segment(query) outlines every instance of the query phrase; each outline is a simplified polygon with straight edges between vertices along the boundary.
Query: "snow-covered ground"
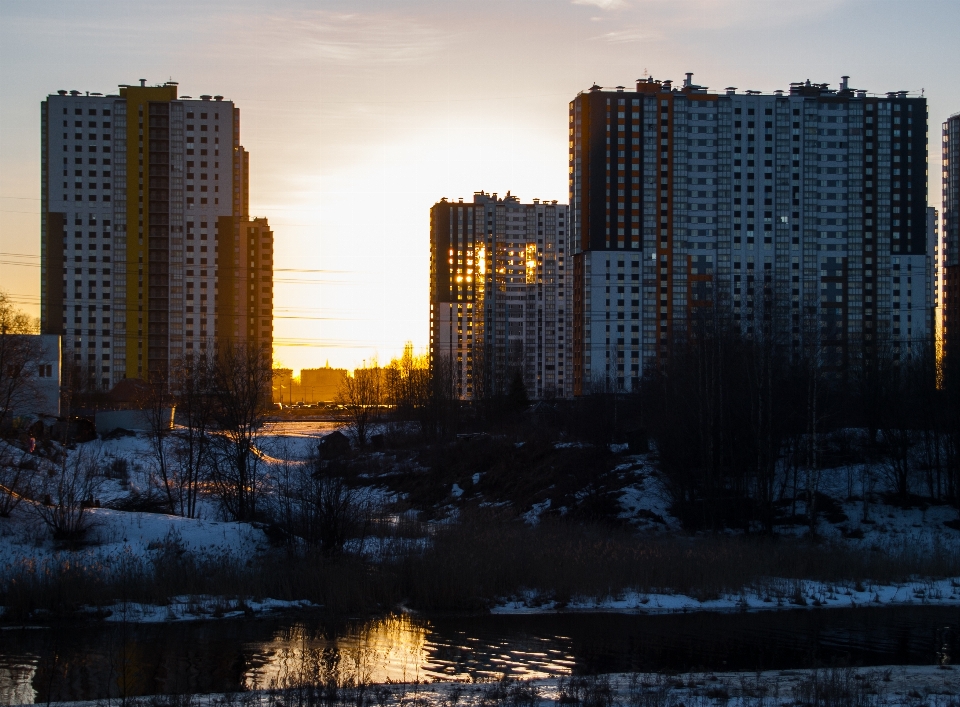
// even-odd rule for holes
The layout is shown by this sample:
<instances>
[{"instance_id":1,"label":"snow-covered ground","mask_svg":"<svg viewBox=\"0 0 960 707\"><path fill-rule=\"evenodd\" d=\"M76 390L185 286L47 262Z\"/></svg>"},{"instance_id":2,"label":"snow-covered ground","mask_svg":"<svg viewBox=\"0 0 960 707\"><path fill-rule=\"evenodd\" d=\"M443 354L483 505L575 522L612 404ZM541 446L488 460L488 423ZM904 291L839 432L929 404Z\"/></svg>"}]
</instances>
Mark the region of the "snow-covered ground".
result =
<instances>
[{"instance_id":1,"label":"snow-covered ground","mask_svg":"<svg viewBox=\"0 0 960 707\"><path fill-rule=\"evenodd\" d=\"M698 611L743 612L831 608L847 608L920 605L941 606L960 606L960 577L950 579L932 580L918 580L896 585L880 585L854 586L801 580L769 579L762 587L746 589L738 594L730 594L711 600L699 600L682 594L627 592L618 597L578 599L559 605L555 602L544 602L533 595L504 602L492 609L494 614L521 614L563 612L593 613L600 612L652 614L682 613Z\"/></svg>"},{"instance_id":2,"label":"snow-covered ground","mask_svg":"<svg viewBox=\"0 0 960 707\"><path fill-rule=\"evenodd\" d=\"M201 494L195 519L160 513L117 510L103 506L122 505L124 500L155 490L154 467L150 440L144 433L88 442L77 446L69 452L68 460L82 454L105 470L117 459L127 462L123 478L100 478L95 497L102 507L87 509L90 528L80 548L64 549L51 539L50 532L33 510L31 501L24 499L8 518L0 518L0 574L13 571L24 562L40 565L65 561L91 566L108 566L129 557L148 559L153 553L170 548L208 557L230 555L238 559L250 559L270 549L263 529L247 523L224 521L216 501L208 495ZM302 463L315 451L317 442L335 427L329 423L277 423L267 425L258 442L268 471L282 463ZM182 611L175 601L169 606L139 609L128 613L132 620L147 621L188 618L199 607L199 615L209 616L218 600L191 597ZM48 460L36 456L37 474L44 474L53 464ZM247 602L246 608L256 610L277 608L276 602L260 607Z\"/></svg>"},{"instance_id":3,"label":"snow-covered ground","mask_svg":"<svg viewBox=\"0 0 960 707\"><path fill-rule=\"evenodd\" d=\"M525 681L505 680L473 683L451 682L405 682L363 686L363 693L351 685L337 690L340 701L333 704L359 704L365 699L382 707L412 705L419 707L476 707L511 706L535 707L603 705L610 707L679 707L686 704L701 707L793 707L804 705L871 707L954 707L960 694L960 671L950 666L892 666L868 669L790 670L748 672L644 673L538 679ZM279 704L320 702L320 688L292 688L175 697L169 704L201 707L272 707ZM162 697L126 698L127 707L154 707L169 703ZM115 701L59 702L59 707L102 707Z\"/></svg>"},{"instance_id":4,"label":"snow-covered ground","mask_svg":"<svg viewBox=\"0 0 960 707\"><path fill-rule=\"evenodd\" d=\"M33 512L28 501L21 502L9 519L0 518L0 569L27 558L40 561L68 555L78 561L108 560L126 553L143 556L172 542L189 552L214 555L254 556L268 547L263 531L249 524L223 521L215 500L201 493L196 519L174 515L114 510L104 507L88 509L92 524L83 549L66 551L59 549L49 537L49 532ZM126 478L102 478L95 494L102 506L113 505L136 494L143 494L155 487L151 443L145 434L136 434L85 443L70 451L71 455L84 454L106 470L115 459L127 462ZM301 463L315 449L318 439L331 431L328 423L279 423L266 428L259 441L269 466L284 462Z\"/></svg>"},{"instance_id":5,"label":"snow-covered ground","mask_svg":"<svg viewBox=\"0 0 960 707\"><path fill-rule=\"evenodd\" d=\"M59 549L26 500L10 518L0 518L0 574L26 562L110 563L131 555L142 559L171 546L199 555L224 556L250 560L271 550L264 532L254 525L225 521L213 497L201 496L197 518L99 508L88 510L93 525L83 549ZM922 578L900 585L845 586L773 578L735 594L704 601L672 592L650 593L627 592L615 597L576 598L562 605L533 596L508 597L494 610L500 614L561 611L606 611L653 613L688 611L760 611L803 606L814 608L911 604L960 605L960 578L929 581ZM840 511L819 516L815 531L820 540L866 551L957 549L960 532L944 524L957 518L956 510L944 505L891 506L882 504L876 491L882 486L883 470L855 466L822 470L817 489L833 500ZM620 510L619 517L641 532L661 535L680 532L680 523L670 514L670 500L652 454L631 455L619 449L614 473L620 481L614 492ZM106 469L115 460L125 460L127 468L121 478L104 478L96 495L103 505L122 506L123 501L156 487L150 440L143 433L81 444L71 454L86 454ZM257 443L268 475L277 473L285 465L306 463L321 438L337 427L336 423L287 421L267 424ZM405 494L380 486L388 477L428 472L409 454L401 463L391 452L376 451L365 455L363 471L357 477L371 484L357 492L357 499L384 508L403 500ZM435 523L457 517L461 503L474 502L481 506L509 506L509 502L484 497L481 484L486 472L477 472L445 487L447 494ZM429 542L430 523L424 523L422 537L350 539L346 550L375 558ZM519 512L525 522L536 525L545 513L567 512L546 494ZM164 607L138 610L144 621L162 617L185 618L191 611ZM811 531L803 524L777 526L779 534L801 536ZM582 450L580 443L558 443L554 449ZM792 511L799 517L806 511L800 500ZM399 511L416 519L417 509ZM204 601L192 599L186 603L193 607Z\"/></svg>"},{"instance_id":6,"label":"snow-covered ground","mask_svg":"<svg viewBox=\"0 0 960 707\"><path fill-rule=\"evenodd\" d=\"M130 552L139 555L161 548L165 544L176 543L189 552L221 555L227 553L239 556L266 550L265 536L262 531L246 523L184 518L180 516L152 513L118 511L104 508L89 509L91 528L85 548L78 550L58 550L55 545L44 538L46 530L30 513L29 509L23 503L6 523L17 525L0 546L0 563L5 564L24 557L40 560L68 553L78 561L88 558L113 556L123 552Z\"/></svg>"},{"instance_id":7,"label":"snow-covered ground","mask_svg":"<svg viewBox=\"0 0 960 707\"><path fill-rule=\"evenodd\" d=\"M879 549L907 545L916 549L930 550L937 546L956 547L960 542L960 532L944 524L959 518L957 509L945 504L939 505L921 502L903 507L884 504L880 500L883 487L883 469L875 467L866 470L859 464L821 470L817 490L836 502L846 519L833 523L821 509L816 522L816 534L820 540L847 544L852 547ZM650 454L625 456L616 469L629 476L618 497L622 511L620 516L638 528L650 532L677 532L681 525L670 513L670 496ZM776 525L776 532L781 535L801 537L809 534L810 530L806 523ZM799 516L806 513L804 500L798 500L795 511ZM863 501L865 484L867 488L867 505Z\"/></svg>"},{"instance_id":8,"label":"snow-covered ground","mask_svg":"<svg viewBox=\"0 0 960 707\"><path fill-rule=\"evenodd\" d=\"M238 600L225 600L221 597L201 595L199 596L174 596L169 603L163 606L134 603L117 604L89 609L88 613L109 622L148 623L159 623L204 620L215 618L236 618L253 616L276 611L318 608L309 601L288 601L266 598L259 601L250 599Z\"/></svg>"}]
</instances>

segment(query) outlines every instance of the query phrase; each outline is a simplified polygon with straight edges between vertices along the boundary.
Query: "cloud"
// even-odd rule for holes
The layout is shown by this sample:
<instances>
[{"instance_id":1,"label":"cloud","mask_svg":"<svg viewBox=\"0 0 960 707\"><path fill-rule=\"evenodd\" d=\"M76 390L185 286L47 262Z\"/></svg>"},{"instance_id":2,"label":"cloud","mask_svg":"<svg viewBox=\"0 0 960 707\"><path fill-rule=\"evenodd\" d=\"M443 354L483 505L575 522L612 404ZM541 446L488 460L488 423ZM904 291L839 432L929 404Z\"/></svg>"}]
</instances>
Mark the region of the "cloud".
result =
<instances>
[{"instance_id":1,"label":"cloud","mask_svg":"<svg viewBox=\"0 0 960 707\"><path fill-rule=\"evenodd\" d=\"M611 31L591 38L595 40L604 41L614 44L622 44L660 39L661 35L635 27L619 30Z\"/></svg>"},{"instance_id":2,"label":"cloud","mask_svg":"<svg viewBox=\"0 0 960 707\"><path fill-rule=\"evenodd\" d=\"M632 0L628 10L618 13L615 28L592 36L589 40L615 45L661 41L682 36L691 31L721 31L742 27L769 28L798 23L808 19L827 16L852 0L806 0L802 3L768 0ZM625 6L623 0L572 0L576 4L589 4L607 8Z\"/></svg>"},{"instance_id":3,"label":"cloud","mask_svg":"<svg viewBox=\"0 0 960 707\"><path fill-rule=\"evenodd\" d=\"M256 29L256 36L272 35L283 59L313 60L358 66L370 65L422 63L435 56L448 46L452 39L450 34L423 22L407 17L384 13L354 13L350 14L315 11L292 17L288 15L269 16L262 19L262 25Z\"/></svg>"},{"instance_id":4,"label":"cloud","mask_svg":"<svg viewBox=\"0 0 960 707\"><path fill-rule=\"evenodd\" d=\"M572 3L576 5L583 5L594 6L604 10L612 10L627 6L626 0L572 0Z\"/></svg>"},{"instance_id":5,"label":"cloud","mask_svg":"<svg viewBox=\"0 0 960 707\"><path fill-rule=\"evenodd\" d=\"M749 24L768 26L778 26L795 22L806 18L827 15L851 0L806 0L802 2L795 2L768 0L635 0L634 10L641 13L648 21L672 27L691 27L715 29Z\"/></svg>"}]
</instances>

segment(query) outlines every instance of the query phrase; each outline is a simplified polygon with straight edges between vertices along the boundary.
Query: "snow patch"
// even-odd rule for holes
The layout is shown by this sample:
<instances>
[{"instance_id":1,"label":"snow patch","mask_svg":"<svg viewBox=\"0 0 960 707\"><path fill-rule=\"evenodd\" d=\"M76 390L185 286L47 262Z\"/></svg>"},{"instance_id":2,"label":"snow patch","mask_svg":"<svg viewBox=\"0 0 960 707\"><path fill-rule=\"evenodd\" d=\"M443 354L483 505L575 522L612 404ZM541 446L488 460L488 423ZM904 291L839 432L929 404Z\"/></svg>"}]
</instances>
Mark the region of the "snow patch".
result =
<instances>
[{"instance_id":1,"label":"snow patch","mask_svg":"<svg viewBox=\"0 0 960 707\"><path fill-rule=\"evenodd\" d=\"M203 595L174 597L168 605L163 606L133 603L116 604L104 607L86 607L84 612L101 617L108 622L151 623L179 622L260 615L290 609L301 609L320 608L307 600L289 601L266 598L259 601L242 599L238 600Z\"/></svg>"},{"instance_id":2,"label":"snow patch","mask_svg":"<svg viewBox=\"0 0 960 707\"><path fill-rule=\"evenodd\" d=\"M657 593L627 592L615 597L595 598L577 598L563 605L555 601L543 601L542 595L532 592L506 601L491 609L494 614L533 614L567 612L591 612L657 614L697 612L750 612L824 608L847 608L914 605L935 606L960 606L960 577L940 580L916 580L902 584L882 585L872 584L856 586L844 583L825 583L805 580L771 579L762 586L710 599L699 599L678 593L662 592Z\"/></svg>"},{"instance_id":3,"label":"snow patch","mask_svg":"<svg viewBox=\"0 0 960 707\"><path fill-rule=\"evenodd\" d=\"M545 511L551 507L551 499L547 499L540 503L534 504L530 510L523 514L523 517L526 523L532 525L537 525L540 521L540 515Z\"/></svg>"}]
</instances>

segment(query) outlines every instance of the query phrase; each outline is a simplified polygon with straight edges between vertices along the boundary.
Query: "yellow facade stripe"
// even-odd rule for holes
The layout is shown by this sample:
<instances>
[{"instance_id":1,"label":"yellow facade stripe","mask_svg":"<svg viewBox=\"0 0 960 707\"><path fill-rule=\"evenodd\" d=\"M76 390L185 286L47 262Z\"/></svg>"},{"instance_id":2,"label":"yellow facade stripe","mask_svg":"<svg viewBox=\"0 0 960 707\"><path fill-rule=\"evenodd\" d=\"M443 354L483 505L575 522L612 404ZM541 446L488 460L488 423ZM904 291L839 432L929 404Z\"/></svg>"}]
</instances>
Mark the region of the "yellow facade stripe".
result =
<instances>
[{"instance_id":1,"label":"yellow facade stripe","mask_svg":"<svg viewBox=\"0 0 960 707\"><path fill-rule=\"evenodd\" d=\"M127 134L126 151L127 173L127 217L126 232L127 254L127 298L126 377L147 377L146 362L149 324L146 304L149 296L148 226L149 216L149 102L169 102L177 99L177 85L155 87L121 87L120 93L127 103ZM143 275L142 282L138 280L141 256ZM143 335L132 335L141 330Z\"/></svg>"}]
</instances>

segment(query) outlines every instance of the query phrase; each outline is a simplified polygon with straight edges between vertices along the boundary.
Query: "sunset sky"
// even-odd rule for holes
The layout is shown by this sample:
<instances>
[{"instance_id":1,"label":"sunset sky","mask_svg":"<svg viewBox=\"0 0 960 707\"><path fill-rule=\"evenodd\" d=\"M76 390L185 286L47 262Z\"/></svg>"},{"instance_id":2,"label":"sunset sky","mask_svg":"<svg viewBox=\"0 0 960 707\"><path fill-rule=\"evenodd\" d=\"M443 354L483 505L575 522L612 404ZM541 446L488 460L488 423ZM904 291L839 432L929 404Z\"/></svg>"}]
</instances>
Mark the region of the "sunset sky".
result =
<instances>
[{"instance_id":1,"label":"sunset sky","mask_svg":"<svg viewBox=\"0 0 960 707\"><path fill-rule=\"evenodd\" d=\"M688 0L550 0L283 2L179 2L0 0L0 287L31 313L39 314L39 266L40 238L40 101L59 89L116 93L119 83L178 81L182 95L223 94L241 109L241 143L251 152L251 215L269 217L276 236L275 360L295 369L330 364L351 367L377 355L382 362L398 354L408 339L421 350L428 342L429 207L442 197L469 199L479 189L531 198L567 200L567 103L590 84L631 87L643 75L678 81L690 70L700 85L771 91L805 79L835 85L847 73L852 87L878 93L896 90L924 91L930 106L931 204L940 207L940 122L960 109L960 3L956 0Z\"/></svg>"}]
</instances>

